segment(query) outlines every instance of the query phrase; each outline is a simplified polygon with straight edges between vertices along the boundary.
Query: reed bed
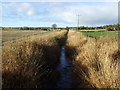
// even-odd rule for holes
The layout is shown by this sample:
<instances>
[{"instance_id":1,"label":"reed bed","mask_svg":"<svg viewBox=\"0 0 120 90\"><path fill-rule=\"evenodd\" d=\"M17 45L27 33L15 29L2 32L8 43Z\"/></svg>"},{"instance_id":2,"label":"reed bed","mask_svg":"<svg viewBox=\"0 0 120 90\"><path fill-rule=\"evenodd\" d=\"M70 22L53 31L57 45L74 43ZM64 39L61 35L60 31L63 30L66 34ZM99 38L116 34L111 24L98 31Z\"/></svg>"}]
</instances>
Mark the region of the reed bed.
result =
<instances>
[{"instance_id":1,"label":"reed bed","mask_svg":"<svg viewBox=\"0 0 120 90\"><path fill-rule=\"evenodd\" d=\"M3 88L43 88L49 79L49 77L56 79L57 76L55 77L54 75L58 75L51 69L56 65L57 65L60 53L60 46L63 40L66 33L66 31L62 30L64 31L60 31L46 34L41 36L37 35L29 38L28 39L24 39L13 42L6 43L2 48L2 70ZM54 74L53 76L51 75L53 72Z\"/></svg>"},{"instance_id":2,"label":"reed bed","mask_svg":"<svg viewBox=\"0 0 120 90\"><path fill-rule=\"evenodd\" d=\"M120 80L119 77L119 73L120 55L120 51L118 47L118 38L112 37L106 37L98 39L97 39L86 37L80 32L70 31L68 35L68 38L66 46L67 50L67 52L68 56L72 59L73 69L75 76L74 74L77 83L77 87L81 88L120 88L120 83L119 85Z\"/></svg>"}]
</instances>

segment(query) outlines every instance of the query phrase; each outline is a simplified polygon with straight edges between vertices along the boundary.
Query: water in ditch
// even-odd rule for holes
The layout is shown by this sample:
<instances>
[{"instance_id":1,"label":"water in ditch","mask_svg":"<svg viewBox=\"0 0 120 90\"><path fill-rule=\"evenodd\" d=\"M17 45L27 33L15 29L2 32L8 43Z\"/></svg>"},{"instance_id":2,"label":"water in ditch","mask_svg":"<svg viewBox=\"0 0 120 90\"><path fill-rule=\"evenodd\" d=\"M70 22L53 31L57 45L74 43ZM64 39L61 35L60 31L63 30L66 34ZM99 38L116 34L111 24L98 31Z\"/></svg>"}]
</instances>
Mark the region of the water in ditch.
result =
<instances>
[{"instance_id":1,"label":"water in ditch","mask_svg":"<svg viewBox=\"0 0 120 90\"><path fill-rule=\"evenodd\" d=\"M71 65L69 60L66 56L65 51L65 46L62 46L61 48L60 61L60 62L56 68L56 72L57 70L60 74L60 78L58 82L54 85L53 84L52 88L73 88L74 83L73 85L72 72L72 70Z\"/></svg>"}]
</instances>

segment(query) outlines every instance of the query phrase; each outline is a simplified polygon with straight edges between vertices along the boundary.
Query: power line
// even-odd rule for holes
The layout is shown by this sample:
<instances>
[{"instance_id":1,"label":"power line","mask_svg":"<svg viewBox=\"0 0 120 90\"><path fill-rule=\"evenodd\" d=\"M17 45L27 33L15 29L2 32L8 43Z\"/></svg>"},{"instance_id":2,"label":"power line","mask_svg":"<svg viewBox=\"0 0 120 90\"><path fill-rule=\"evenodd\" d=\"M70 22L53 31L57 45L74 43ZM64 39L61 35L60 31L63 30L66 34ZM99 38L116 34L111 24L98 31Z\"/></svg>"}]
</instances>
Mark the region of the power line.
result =
<instances>
[{"instance_id":1,"label":"power line","mask_svg":"<svg viewBox=\"0 0 120 90\"><path fill-rule=\"evenodd\" d=\"M78 21L77 26L79 30L79 17L82 16L78 14L77 17L78 15Z\"/></svg>"}]
</instances>

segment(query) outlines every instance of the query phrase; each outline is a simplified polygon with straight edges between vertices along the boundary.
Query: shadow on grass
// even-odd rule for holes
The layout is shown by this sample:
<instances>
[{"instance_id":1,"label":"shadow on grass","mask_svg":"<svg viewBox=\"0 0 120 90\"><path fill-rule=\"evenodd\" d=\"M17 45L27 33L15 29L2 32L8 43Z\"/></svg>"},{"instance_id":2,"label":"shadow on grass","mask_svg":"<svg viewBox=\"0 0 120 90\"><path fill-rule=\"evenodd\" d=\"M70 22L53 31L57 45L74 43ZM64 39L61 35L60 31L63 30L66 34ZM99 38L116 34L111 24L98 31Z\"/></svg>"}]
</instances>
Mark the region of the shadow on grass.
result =
<instances>
[{"instance_id":1,"label":"shadow on grass","mask_svg":"<svg viewBox=\"0 0 120 90\"><path fill-rule=\"evenodd\" d=\"M73 75L74 85L72 85L76 88L92 88L92 86L88 81L83 78L83 73L82 75L83 71L86 75L88 75L89 78L88 69L88 68L80 63L81 62L77 62L75 59L78 54L77 51L76 47L71 46L67 46L66 49L66 53L68 57L71 61L70 61L72 65L73 74L72 77Z\"/></svg>"},{"instance_id":2,"label":"shadow on grass","mask_svg":"<svg viewBox=\"0 0 120 90\"><path fill-rule=\"evenodd\" d=\"M3 75L2 73L3 78L3 82L2 87L5 88L44 88L45 86L48 82L55 83L58 81L60 74L59 76L59 72L58 72L53 69L59 62L60 52L60 47L65 43L67 38L67 34L65 34L64 37L59 38L55 38L55 42L57 42L57 43L49 45L45 44L41 44L34 42L33 41L29 47L33 49L30 51L30 56L27 52L27 49L26 44L23 44L19 46L15 46L17 47L17 50L15 51L11 49L13 52L7 54L3 56ZM11 56L15 58L13 58L9 57ZM10 60L12 61L9 61Z\"/></svg>"},{"instance_id":3,"label":"shadow on grass","mask_svg":"<svg viewBox=\"0 0 120 90\"><path fill-rule=\"evenodd\" d=\"M26 54L22 51L16 51L14 52L19 52L19 55L15 55L17 58L13 61L14 63L16 59L16 62L18 63L12 65L12 61L11 63L12 68L10 71L8 66L8 70L4 69L3 68L3 88L32 88L30 87L34 88L37 87L35 88L43 87L46 82L47 84L47 82L49 79L50 74L56 73L51 69L58 63L59 53L60 55L60 50L59 46L53 46L39 45L35 43L34 43L32 48L33 50L32 49L32 54L26 59L29 59L27 63L26 63L25 59L26 57L22 54ZM42 53L39 52L42 51ZM52 79L55 80L55 79L56 78ZM4 68L4 64L3 67ZM17 66L17 70L16 68ZM40 55L41 54L43 55ZM4 58L3 59L4 61Z\"/></svg>"}]
</instances>

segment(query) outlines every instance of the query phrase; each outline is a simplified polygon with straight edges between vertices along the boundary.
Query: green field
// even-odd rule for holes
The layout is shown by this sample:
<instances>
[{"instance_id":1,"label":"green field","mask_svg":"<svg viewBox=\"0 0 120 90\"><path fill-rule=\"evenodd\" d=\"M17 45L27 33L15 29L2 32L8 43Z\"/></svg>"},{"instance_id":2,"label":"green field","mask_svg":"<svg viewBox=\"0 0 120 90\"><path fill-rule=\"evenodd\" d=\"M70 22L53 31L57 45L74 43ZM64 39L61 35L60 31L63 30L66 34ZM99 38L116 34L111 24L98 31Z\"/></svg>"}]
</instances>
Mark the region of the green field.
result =
<instances>
[{"instance_id":1,"label":"green field","mask_svg":"<svg viewBox=\"0 0 120 90\"><path fill-rule=\"evenodd\" d=\"M106 37L118 37L118 31L110 31L98 32L89 32L85 31L87 32L82 32L83 34L89 37L97 38Z\"/></svg>"},{"instance_id":2,"label":"green field","mask_svg":"<svg viewBox=\"0 0 120 90\"><path fill-rule=\"evenodd\" d=\"M78 30L84 32L89 31L93 32L98 31L106 31L106 29L97 29L93 30Z\"/></svg>"}]
</instances>

